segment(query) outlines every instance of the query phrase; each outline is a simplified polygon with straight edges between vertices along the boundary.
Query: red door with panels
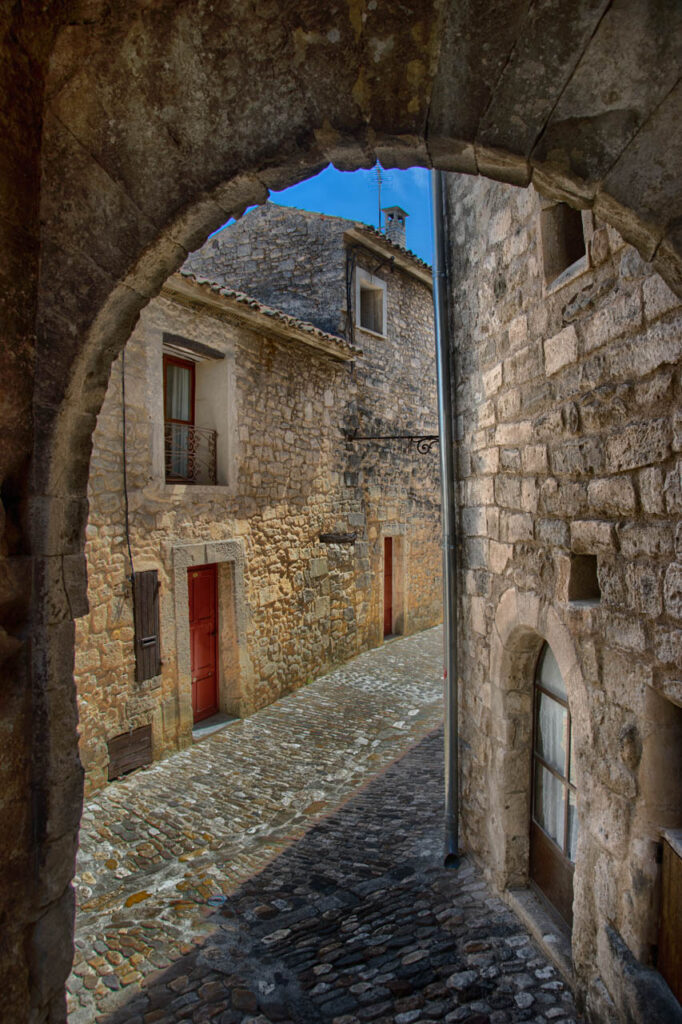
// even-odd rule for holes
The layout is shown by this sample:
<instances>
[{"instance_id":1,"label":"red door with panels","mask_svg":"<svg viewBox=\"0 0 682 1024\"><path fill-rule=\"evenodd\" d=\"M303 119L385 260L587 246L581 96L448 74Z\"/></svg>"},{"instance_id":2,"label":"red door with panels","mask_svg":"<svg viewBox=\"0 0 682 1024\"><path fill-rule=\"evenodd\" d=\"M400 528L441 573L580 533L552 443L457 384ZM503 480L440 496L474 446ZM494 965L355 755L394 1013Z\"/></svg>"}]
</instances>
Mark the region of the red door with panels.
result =
<instances>
[{"instance_id":1,"label":"red door with panels","mask_svg":"<svg viewBox=\"0 0 682 1024\"><path fill-rule=\"evenodd\" d=\"M195 566L188 570L190 641L193 715L195 723L218 712L217 641L217 586L216 565Z\"/></svg>"},{"instance_id":2,"label":"red door with panels","mask_svg":"<svg viewBox=\"0 0 682 1024\"><path fill-rule=\"evenodd\" d=\"M384 537L384 636L390 636L393 631L392 599L393 593L393 567L392 544L392 537Z\"/></svg>"}]
</instances>

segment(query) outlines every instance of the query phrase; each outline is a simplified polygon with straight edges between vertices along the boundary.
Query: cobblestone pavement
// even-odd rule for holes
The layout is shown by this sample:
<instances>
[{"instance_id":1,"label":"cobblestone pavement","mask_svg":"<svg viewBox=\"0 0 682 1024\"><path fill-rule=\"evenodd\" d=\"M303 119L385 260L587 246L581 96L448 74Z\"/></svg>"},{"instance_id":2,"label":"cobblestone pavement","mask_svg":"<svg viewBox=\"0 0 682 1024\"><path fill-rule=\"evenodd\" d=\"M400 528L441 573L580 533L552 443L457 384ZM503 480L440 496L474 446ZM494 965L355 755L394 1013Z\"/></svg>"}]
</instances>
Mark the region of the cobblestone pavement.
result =
<instances>
[{"instance_id":1,"label":"cobblestone pavement","mask_svg":"<svg viewBox=\"0 0 682 1024\"><path fill-rule=\"evenodd\" d=\"M182 1020L228 1024L334 1024L442 1021L499 1024L524 1020L565 1024L575 1018L570 994L510 911L489 892L470 864L455 872L442 869L441 633L434 630L386 645L186 751L110 786L91 800L84 811L79 859L76 958L69 986L70 1024L161 1024Z\"/></svg>"}]
</instances>

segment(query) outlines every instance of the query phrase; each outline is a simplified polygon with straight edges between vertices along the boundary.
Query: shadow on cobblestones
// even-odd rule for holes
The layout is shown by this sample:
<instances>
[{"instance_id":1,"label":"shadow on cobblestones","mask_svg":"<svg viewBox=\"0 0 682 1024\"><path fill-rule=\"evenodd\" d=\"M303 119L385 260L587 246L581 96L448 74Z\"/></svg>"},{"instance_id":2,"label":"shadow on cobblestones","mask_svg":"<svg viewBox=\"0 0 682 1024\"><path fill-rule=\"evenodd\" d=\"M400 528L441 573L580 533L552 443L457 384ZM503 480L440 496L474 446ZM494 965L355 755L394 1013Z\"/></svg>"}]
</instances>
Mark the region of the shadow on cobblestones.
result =
<instances>
[{"instance_id":1,"label":"shadow on cobblestones","mask_svg":"<svg viewBox=\"0 0 682 1024\"><path fill-rule=\"evenodd\" d=\"M236 1024L280 1022L291 1024L355 1024L359 1022L402 1024L435 1021L499 1024L522 1021L567 1023L575 1018L571 996L556 972L537 949L513 914L489 890L467 862L456 873L442 868L442 734L439 730L425 739L228 896L214 900L215 908L205 907L211 933L167 968L146 976L132 999L125 990L113 994L119 1007L94 1018L103 1024L161 1024L182 1020Z\"/></svg>"}]
</instances>

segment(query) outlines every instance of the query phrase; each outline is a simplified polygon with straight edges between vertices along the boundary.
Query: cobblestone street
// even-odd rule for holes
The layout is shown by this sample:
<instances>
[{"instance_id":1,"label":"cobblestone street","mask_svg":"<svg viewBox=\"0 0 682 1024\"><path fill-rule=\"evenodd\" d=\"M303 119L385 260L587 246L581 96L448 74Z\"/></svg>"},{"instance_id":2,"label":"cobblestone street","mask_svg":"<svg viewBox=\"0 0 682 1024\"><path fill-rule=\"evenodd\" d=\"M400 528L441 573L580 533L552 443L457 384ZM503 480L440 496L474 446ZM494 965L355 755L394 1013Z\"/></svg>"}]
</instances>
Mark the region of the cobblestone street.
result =
<instances>
[{"instance_id":1,"label":"cobblestone street","mask_svg":"<svg viewBox=\"0 0 682 1024\"><path fill-rule=\"evenodd\" d=\"M568 1023L576 1017L567 987L505 905L492 895L468 862L456 872L442 869L442 639L438 629L384 645L186 751L109 786L91 799L84 809L77 881L78 909L74 971L68 983L70 1024L147 1024L180 1021L266 1024L270 1021L399 1024L434 1021L504 1024L519 1021Z\"/></svg>"}]
</instances>

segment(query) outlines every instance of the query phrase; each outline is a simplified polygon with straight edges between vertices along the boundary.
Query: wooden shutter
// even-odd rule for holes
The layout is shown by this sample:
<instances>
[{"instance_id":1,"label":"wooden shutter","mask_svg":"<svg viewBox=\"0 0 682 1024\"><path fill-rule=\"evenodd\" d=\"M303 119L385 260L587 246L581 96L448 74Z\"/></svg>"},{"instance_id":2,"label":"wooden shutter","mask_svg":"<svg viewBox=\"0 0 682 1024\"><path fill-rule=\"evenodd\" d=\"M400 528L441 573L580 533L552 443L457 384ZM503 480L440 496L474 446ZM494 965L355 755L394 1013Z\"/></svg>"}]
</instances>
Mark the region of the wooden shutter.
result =
<instances>
[{"instance_id":1,"label":"wooden shutter","mask_svg":"<svg viewBox=\"0 0 682 1024\"><path fill-rule=\"evenodd\" d=\"M139 767L150 764L152 760L152 730L151 725L145 725L129 732L113 738L108 741L109 762L108 775L109 782Z\"/></svg>"},{"instance_id":2,"label":"wooden shutter","mask_svg":"<svg viewBox=\"0 0 682 1024\"><path fill-rule=\"evenodd\" d=\"M158 675L161 670L159 627L159 593L158 574L156 569L135 573L133 577L133 591L135 630L136 681L142 681Z\"/></svg>"},{"instance_id":3,"label":"wooden shutter","mask_svg":"<svg viewBox=\"0 0 682 1024\"><path fill-rule=\"evenodd\" d=\"M658 968L678 1001L682 1000L682 830L677 830L666 835L663 844L662 886L661 899L661 912L659 933Z\"/></svg>"}]
</instances>

